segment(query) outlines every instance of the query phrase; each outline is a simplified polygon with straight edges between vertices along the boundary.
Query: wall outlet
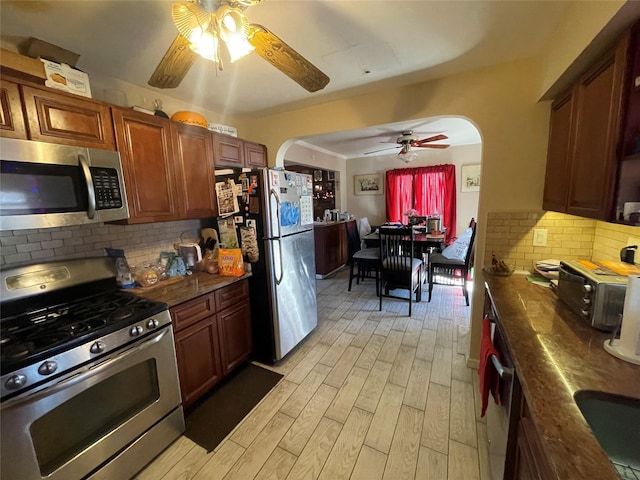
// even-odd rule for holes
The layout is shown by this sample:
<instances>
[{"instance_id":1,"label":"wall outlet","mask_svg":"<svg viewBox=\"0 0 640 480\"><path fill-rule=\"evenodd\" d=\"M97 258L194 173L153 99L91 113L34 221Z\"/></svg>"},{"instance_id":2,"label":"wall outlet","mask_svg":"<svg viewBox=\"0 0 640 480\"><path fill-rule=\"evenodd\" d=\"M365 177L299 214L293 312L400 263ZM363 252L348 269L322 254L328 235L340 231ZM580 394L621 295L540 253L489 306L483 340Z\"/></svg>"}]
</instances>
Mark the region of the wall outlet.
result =
<instances>
[{"instance_id":1,"label":"wall outlet","mask_svg":"<svg viewBox=\"0 0 640 480\"><path fill-rule=\"evenodd\" d=\"M543 228L534 228L533 231L533 246L541 246L543 247L547 245L547 238L548 230Z\"/></svg>"}]
</instances>

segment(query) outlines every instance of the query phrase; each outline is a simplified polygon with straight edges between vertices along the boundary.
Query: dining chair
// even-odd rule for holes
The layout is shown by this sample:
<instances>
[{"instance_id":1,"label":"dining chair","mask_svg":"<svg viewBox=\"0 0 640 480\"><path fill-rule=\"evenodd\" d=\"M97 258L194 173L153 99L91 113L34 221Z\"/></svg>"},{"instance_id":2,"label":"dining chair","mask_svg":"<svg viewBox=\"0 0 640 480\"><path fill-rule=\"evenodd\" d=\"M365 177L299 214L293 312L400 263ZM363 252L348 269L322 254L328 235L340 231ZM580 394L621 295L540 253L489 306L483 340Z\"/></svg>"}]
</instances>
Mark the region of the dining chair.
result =
<instances>
[{"instance_id":1,"label":"dining chair","mask_svg":"<svg viewBox=\"0 0 640 480\"><path fill-rule=\"evenodd\" d=\"M422 284L422 260L414 257L414 228L389 228L381 227L379 231L380 245L380 291L379 310L382 310L382 296L389 296L390 291L396 289L407 289L409 293L409 315L411 317L413 297L415 292L417 302L421 302Z\"/></svg>"},{"instance_id":2,"label":"dining chair","mask_svg":"<svg viewBox=\"0 0 640 480\"><path fill-rule=\"evenodd\" d=\"M357 226L355 221L345 222L349 251L349 276L348 291L351 291L354 276L358 285L363 278L375 278L376 295L379 295L379 276L380 252L378 248L361 248L361 241Z\"/></svg>"},{"instance_id":3,"label":"dining chair","mask_svg":"<svg viewBox=\"0 0 640 480\"><path fill-rule=\"evenodd\" d=\"M468 285L468 278L472 263L476 230L476 221L472 218L468 229L450 245L444 249L441 253L433 253L429 255L428 262L428 280L429 284L428 297L428 301L431 301L433 286L437 284L441 285L460 286L462 287L467 307L469 306Z\"/></svg>"}]
</instances>

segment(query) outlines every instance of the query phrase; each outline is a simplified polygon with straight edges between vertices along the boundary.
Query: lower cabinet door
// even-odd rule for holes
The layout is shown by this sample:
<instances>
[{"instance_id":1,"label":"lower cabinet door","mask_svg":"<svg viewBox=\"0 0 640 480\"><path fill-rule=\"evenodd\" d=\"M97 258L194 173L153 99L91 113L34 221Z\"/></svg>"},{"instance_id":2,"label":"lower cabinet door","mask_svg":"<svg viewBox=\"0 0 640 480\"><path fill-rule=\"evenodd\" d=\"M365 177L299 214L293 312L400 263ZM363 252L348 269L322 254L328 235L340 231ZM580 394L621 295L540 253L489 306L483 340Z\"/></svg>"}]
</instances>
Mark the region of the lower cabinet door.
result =
<instances>
[{"instance_id":1,"label":"lower cabinet door","mask_svg":"<svg viewBox=\"0 0 640 480\"><path fill-rule=\"evenodd\" d=\"M217 316L213 315L175 334L176 353L183 405L186 409L191 405L222 378L222 370L220 358L220 348L218 335Z\"/></svg>"},{"instance_id":2,"label":"lower cabinet door","mask_svg":"<svg viewBox=\"0 0 640 480\"><path fill-rule=\"evenodd\" d=\"M218 314L218 325L220 340L223 374L232 370L248 359L252 352L252 341L251 318L250 306L247 302L243 304L235 307L229 307Z\"/></svg>"}]
</instances>

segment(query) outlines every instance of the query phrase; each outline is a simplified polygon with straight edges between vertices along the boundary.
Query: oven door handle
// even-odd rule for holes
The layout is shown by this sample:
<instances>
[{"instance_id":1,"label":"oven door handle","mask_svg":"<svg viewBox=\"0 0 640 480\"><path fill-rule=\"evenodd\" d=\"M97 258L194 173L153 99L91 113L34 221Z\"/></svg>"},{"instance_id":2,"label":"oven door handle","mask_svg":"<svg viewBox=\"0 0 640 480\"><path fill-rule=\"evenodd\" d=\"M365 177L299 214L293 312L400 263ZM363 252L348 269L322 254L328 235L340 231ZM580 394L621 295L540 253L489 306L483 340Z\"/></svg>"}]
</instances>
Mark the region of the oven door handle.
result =
<instances>
[{"instance_id":1,"label":"oven door handle","mask_svg":"<svg viewBox=\"0 0 640 480\"><path fill-rule=\"evenodd\" d=\"M168 333L171 327L169 327L153 337L147 340L119 353L119 354L93 366L83 368L77 373L72 376L62 380L48 388L41 389L23 397L19 397L3 402L3 407L6 407L34 401L41 398L50 396L64 389L86 380L101 373L115 362L120 361L132 355L139 353L161 341Z\"/></svg>"},{"instance_id":2,"label":"oven door handle","mask_svg":"<svg viewBox=\"0 0 640 480\"><path fill-rule=\"evenodd\" d=\"M501 378L507 381L509 381L513 376L514 369L512 368L503 366L502 364L496 355L492 355L490 356L493 366Z\"/></svg>"}]
</instances>

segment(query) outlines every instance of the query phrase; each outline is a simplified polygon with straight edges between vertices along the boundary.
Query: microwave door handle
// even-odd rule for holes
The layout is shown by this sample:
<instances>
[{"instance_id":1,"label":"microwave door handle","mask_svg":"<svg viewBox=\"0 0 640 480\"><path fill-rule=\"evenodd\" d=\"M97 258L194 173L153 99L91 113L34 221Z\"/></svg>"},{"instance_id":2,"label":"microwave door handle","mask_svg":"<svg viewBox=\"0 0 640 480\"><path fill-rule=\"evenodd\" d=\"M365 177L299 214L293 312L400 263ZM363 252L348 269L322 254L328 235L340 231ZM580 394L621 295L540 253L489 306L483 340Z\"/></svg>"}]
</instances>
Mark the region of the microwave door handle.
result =
<instances>
[{"instance_id":1,"label":"microwave door handle","mask_svg":"<svg viewBox=\"0 0 640 480\"><path fill-rule=\"evenodd\" d=\"M96 214L96 205L95 192L90 170L88 163L83 155L78 155L78 159L84 176L87 188L88 198L88 210L87 214L89 219L94 219Z\"/></svg>"}]
</instances>

